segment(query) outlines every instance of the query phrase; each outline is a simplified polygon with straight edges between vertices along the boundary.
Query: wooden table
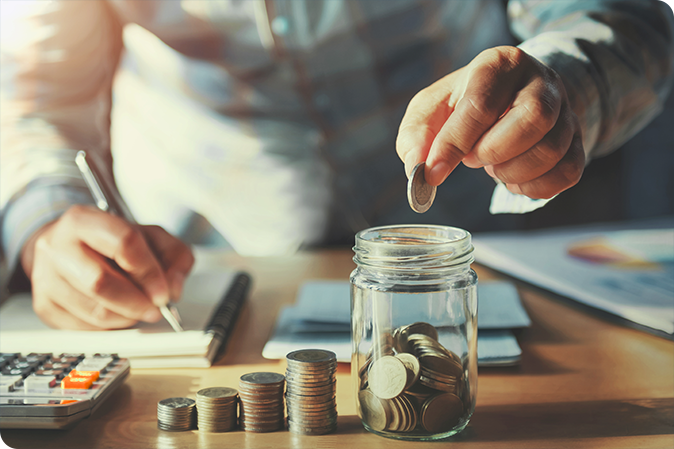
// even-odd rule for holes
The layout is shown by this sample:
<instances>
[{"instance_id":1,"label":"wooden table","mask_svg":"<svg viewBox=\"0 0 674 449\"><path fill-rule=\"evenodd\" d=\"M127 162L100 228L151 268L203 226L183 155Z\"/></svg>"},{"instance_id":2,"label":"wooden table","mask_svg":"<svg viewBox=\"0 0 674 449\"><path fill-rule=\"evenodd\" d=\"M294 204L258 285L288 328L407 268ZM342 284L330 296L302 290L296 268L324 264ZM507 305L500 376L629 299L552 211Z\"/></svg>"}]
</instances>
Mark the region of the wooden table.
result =
<instances>
[{"instance_id":1,"label":"wooden table","mask_svg":"<svg viewBox=\"0 0 674 449\"><path fill-rule=\"evenodd\" d=\"M250 297L240 316L225 356L209 369L133 370L125 385L92 416L66 431L2 430L2 438L7 445L18 448L162 448L287 447L404 448L414 447L489 448L674 448L674 342L598 318L570 302L561 300L524 284L518 286L524 304L534 324L518 336L523 351L522 364L516 368L480 369L476 411L468 427L452 440L436 443L412 443L383 438L366 432L357 417L348 364L340 364L337 376L338 432L323 436L300 436L284 431L260 435L239 431L218 434L195 431L175 433L159 431L156 425L156 402L175 395L194 396L199 389L210 386L237 386L240 375L255 371L285 372L285 362L262 359L262 349L271 331L280 306L293 303L299 284L304 280L320 278L347 279L354 266L349 249L300 254L290 258L243 258L233 254L201 254L197 265L221 265L246 269L254 275L254 286ZM499 277L491 270L475 266L481 279Z\"/></svg>"}]
</instances>

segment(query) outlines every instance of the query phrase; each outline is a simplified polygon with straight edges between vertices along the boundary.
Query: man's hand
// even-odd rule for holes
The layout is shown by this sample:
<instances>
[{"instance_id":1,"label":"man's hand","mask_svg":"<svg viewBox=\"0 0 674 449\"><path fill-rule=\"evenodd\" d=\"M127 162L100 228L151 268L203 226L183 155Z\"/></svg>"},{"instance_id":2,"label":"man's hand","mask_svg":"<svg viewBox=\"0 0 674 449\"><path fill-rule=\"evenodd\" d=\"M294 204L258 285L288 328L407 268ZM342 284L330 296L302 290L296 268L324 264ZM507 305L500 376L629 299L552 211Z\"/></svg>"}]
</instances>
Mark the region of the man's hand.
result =
<instances>
[{"instance_id":1,"label":"man's hand","mask_svg":"<svg viewBox=\"0 0 674 449\"><path fill-rule=\"evenodd\" d=\"M404 163L407 177L418 163L426 161L425 179L432 185L440 185L460 162L471 168L483 167L489 175L504 182L510 191L534 198L549 198L577 183L583 172L585 161L578 118L572 110L563 84L556 72L515 47L498 47L483 51L468 65L448 75L417 94L410 103L400 126L396 144L398 154Z\"/></svg>"},{"instance_id":2,"label":"man's hand","mask_svg":"<svg viewBox=\"0 0 674 449\"><path fill-rule=\"evenodd\" d=\"M22 253L22 265L32 284L33 306L40 318L52 327L75 329L108 329L129 327L139 321L155 322L162 318L158 306L165 305L171 298L177 300L181 294L183 282L195 261L188 246L159 227L132 225L120 218L88 206L73 206L64 215L37 231L26 244Z\"/></svg>"}]
</instances>

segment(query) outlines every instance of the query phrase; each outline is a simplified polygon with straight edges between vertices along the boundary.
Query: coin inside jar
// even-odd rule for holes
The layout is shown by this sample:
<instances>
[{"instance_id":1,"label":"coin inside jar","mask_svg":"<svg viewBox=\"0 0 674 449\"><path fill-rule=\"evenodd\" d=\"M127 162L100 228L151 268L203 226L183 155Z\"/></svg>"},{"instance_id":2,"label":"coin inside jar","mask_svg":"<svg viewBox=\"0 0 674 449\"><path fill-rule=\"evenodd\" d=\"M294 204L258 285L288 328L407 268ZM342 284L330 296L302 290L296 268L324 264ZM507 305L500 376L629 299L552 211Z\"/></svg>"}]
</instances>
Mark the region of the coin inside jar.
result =
<instances>
[{"instance_id":1,"label":"coin inside jar","mask_svg":"<svg viewBox=\"0 0 674 449\"><path fill-rule=\"evenodd\" d=\"M408 202L413 210L418 213L424 213L430 208L433 203L436 193L437 187L431 185L426 182L424 173L425 169L425 163L421 162L415 166L409 178L407 189Z\"/></svg>"},{"instance_id":2,"label":"coin inside jar","mask_svg":"<svg viewBox=\"0 0 674 449\"><path fill-rule=\"evenodd\" d=\"M401 360L393 356L385 356L372 363L368 375L368 379L369 387L376 396L382 399L390 399L399 395L403 392L407 384L408 378L407 369Z\"/></svg>"},{"instance_id":3,"label":"coin inside jar","mask_svg":"<svg viewBox=\"0 0 674 449\"><path fill-rule=\"evenodd\" d=\"M406 389L410 388L419 379L420 373L420 365L418 359L414 355L406 353L401 353L394 356L402 361L405 366L407 370L407 382L405 388Z\"/></svg>"},{"instance_id":4,"label":"coin inside jar","mask_svg":"<svg viewBox=\"0 0 674 449\"><path fill-rule=\"evenodd\" d=\"M374 430L383 431L388 425L391 419L391 415L390 411L379 398L377 398L370 390L361 390L358 396L363 420Z\"/></svg>"},{"instance_id":5,"label":"coin inside jar","mask_svg":"<svg viewBox=\"0 0 674 449\"><path fill-rule=\"evenodd\" d=\"M424 428L428 431L434 433L449 431L458 423L459 419L463 413L463 404L460 398L450 392L430 397L423 405L421 411L422 415L421 418Z\"/></svg>"}]
</instances>

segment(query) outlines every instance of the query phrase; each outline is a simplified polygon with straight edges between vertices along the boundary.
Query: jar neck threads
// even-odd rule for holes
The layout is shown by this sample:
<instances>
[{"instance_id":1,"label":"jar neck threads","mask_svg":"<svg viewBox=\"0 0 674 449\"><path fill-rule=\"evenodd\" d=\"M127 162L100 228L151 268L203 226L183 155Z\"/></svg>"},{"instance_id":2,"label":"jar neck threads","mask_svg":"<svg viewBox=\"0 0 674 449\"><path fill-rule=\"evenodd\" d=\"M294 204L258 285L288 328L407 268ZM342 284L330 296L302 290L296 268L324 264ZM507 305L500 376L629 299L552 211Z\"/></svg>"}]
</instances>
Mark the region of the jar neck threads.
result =
<instances>
[{"instance_id":1,"label":"jar neck threads","mask_svg":"<svg viewBox=\"0 0 674 449\"><path fill-rule=\"evenodd\" d=\"M468 270L474 259L470 233L462 229L447 226L431 225L394 225L371 228L360 232L356 236L356 243L353 249L355 253L353 260L360 269L385 274L436 276L446 276Z\"/></svg>"}]
</instances>

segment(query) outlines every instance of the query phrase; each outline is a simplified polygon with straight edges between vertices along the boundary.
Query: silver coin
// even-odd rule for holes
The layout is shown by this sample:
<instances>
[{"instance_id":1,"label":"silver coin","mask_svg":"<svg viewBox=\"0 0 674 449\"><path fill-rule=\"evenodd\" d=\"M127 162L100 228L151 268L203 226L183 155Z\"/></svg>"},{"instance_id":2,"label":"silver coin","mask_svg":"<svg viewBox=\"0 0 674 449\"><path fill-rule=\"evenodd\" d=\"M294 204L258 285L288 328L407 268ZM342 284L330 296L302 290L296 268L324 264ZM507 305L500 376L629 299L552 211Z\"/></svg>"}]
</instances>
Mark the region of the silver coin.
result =
<instances>
[{"instance_id":1,"label":"silver coin","mask_svg":"<svg viewBox=\"0 0 674 449\"><path fill-rule=\"evenodd\" d=\"M254 384L256 385L261 384L265 385L272 384L277 384L283 382L285 379L283 375L277 373L269 372L257 372L253 373L249 373L241 376L240 381L249 384Z\"/></svg>"},{"instance_id":2,"label":"silver coin","mask_svg":"<svg viewBox=\"0 0 674 449\"><path fill-rule=\"evenodd\" d=\"M335 423L328 426L315 428L317 427L304 426L291 423L288 424L289 431L295 433L309 435L318 435L330 433L336 430L337 425L335 421Z\"/></svg>"},{"instance_id":3,"label":"silver coin","mask_svg":"<svg viewBox=\"0 0 674 449\"><path fill-rule=\"evenodd\" d=\"M334 378L334 374L330 373L318 372L314 374L299 374L287 372L286 377L287 382L297 382L314 384L319 383L330 383Z\"/></svg>"},{"instance_id":4,"label":"silver coin","mask_svg":"<svg viewBox=\"0 0 674 449\"><path fill-rule=\"evenodd\" d=\"M226 387L211 387L202 389L197 392L197 401L200 399L212 399L231 400L235 399L238 392L235 389Z\"/></svg>"},{"instance_id":5,"label":"silver coin","mask_svg":"<svg viewBox=\"0 0 674 449\"><path fill-rule=\"evenodd\" d=\"M437 187L429 185L425 179L425 163L421 162L415 166L408 181L407 192L408 201L412 210L418 213L423 213L430 209L436 195Z\"/></svg>"},{"instance_id":6,"label":"silver coin","mask_svg":"<svg viewBox=\"0 0 674 449\"><path fill-rule=\"evenodd\" d=\"M158 406L168 408L175 409L194 406L196 404L195 400L189 398L181 397L172 397L174 398L169 398L162 400L158 402Z\"/></svg>"},{"instance_id":7,"label":"silver coin","mask_svg":"<svg viewBox=\"0 0 674 449\"><path fill-rule=\"evenodd\" d=\"M323 363L328 363L336 360L336 354L331 351L316 349L306 349L304 350L298 350L287 354L287 360L292 363L293 362L314 364Z\"/></svg>"}]
</instances>

